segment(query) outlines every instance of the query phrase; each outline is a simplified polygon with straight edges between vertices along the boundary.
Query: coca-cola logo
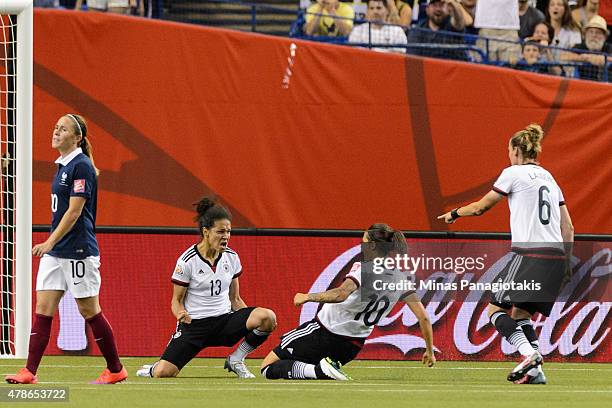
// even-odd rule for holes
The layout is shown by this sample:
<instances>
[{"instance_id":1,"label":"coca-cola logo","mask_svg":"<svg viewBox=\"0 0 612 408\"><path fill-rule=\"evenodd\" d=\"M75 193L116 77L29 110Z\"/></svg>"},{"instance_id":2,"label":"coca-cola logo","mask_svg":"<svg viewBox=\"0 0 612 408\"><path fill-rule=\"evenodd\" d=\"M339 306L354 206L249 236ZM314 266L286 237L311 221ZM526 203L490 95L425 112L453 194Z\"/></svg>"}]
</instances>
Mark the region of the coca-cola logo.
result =
<instances>
[{"instance_id":1,"label":"coca-cola logo","mask_svg":"<svg viewBox=\"0 0 612 408\"><path fill-rule=\"evenodd\" d=\"M556 353L561 356L579 355L587 356L606 345L610 329L612 302L609 283L612 276L612 250L605 246L592 253L584 262L575 257L572 262L573 276L563 289L548 318L539 315L534 321L534 328L539 332L540 350L544 356ZM496 347L505 355L514 353L516 349L503 339L499 344L499 334L490 326L485 305L490 301L482 292L470 292L461 300L454 300L447 291L439 290L428 291L421 289L417 291L420 298L429 300L424 303L434 330L434 344L442 326L452 324L452 344L458 353L465 356L471 356L486 352ZM418 327L418 322L406 304L378 322L377 328L365 343L392 347L406 354L425 347L425 341L419 336L405 333ZM327 290L342 278L360 252L360 245L355 245L339 255L321 272L312 285L308 292L319 292ZM488 266L479 277L469 273L461 275L461 279L473 280L480 283L493 282L514 254L507 252L495 259L489 259ZM300 312L300 324L314 318L320 305L316 303L306 303ZM432 272L426 279L438 281L452 281L458 275L446 272ZM385 329L399 325L400 329L395 328L391 333ZM593 300L596 291L600 300Z\"/></svg>"}]
</instances>

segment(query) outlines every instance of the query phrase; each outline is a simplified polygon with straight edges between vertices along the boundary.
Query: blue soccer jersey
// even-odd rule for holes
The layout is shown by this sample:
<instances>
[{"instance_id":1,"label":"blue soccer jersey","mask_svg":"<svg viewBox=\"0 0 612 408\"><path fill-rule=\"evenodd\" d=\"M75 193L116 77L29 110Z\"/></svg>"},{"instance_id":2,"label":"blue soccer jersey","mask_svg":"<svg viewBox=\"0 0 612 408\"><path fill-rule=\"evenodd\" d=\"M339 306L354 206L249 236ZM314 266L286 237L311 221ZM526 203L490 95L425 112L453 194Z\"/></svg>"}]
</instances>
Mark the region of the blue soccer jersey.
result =
<instances>
[{"instance_id":1,"label":"blue soccer jersey","mask_svg":"<svg viewBox=\"0 0 612 408\"><path fill-rule=\"evenodd\" d=\"M80 216L70 231L54 246L49 255L60 258L83 259L89 256L99 256L99 251L95 233L95 226L97 202L97 177L95 169L90 160L78 147L77 149L67 156L56 160L58 169L53 181L51 198L52 220L51 233L55 230L69 207L70 197L82 197L86 199L84 207Z\"/></svg>"}]
</instances>

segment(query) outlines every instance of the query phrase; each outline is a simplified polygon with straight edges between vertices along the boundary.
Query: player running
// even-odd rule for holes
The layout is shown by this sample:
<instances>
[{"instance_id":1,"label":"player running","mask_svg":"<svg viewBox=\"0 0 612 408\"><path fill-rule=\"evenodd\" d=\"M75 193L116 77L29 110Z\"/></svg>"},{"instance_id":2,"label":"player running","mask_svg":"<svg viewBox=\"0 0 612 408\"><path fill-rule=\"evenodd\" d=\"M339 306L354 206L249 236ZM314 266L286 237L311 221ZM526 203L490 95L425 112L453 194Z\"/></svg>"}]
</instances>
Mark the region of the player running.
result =
<instances>
[{"instance_id":1,"label":"player running","mask_svg":"<svg viewBox=\"0 0 612 408\"><path fill-rule=\"evenodd\" d=\"M321 293L297 293L294 298L294 305L299 306L307 302L323 303L322 307L314 319L283 335L280 344L266 356L262 363L261 373L268 379L325 379L346 380L350 379L341 367L356 358L377 322L388 314L398 300L404 299L417 318L425 341L426 349L421 361L431 367L435 362L432 327L427 312L414 293L398 292L394 293L386 292L368 297L368 301L362 301L362 264L356 261L341 286ZM396 231L385 224L374 224L363 234L363 243L395 243L405 252L406 242L401 231Z\"/></svg>"},{"instance_id":2,"label":"player running","mask_svg":"<svg viewBox=\"0 0 612 408\"><path fill-rule=\"evenodd\" d=\"M560 188L550 173L536 162L541 149L541 141L544 135L540 126L532 123L524 129L514 134L508 143L508 155L511 166L503 170L490 192L479 201L457 208L438 217L448 223L453 223L460 217L482 215L506 196L509 201L513 257L498 277L507 283L535 280L541 284L546 293L537 297L532 293L517 291L501 291L496 293L488 308L488 312L491 322L505 339L516 347L524 359L508 374L508 380L516 383L545 384L546 379L541 367L543 360L538 350L538 339L531 322L531 317L536 311L545 316L549 315L564 278L569 271L568 263L574 238L572 222Z\"/></svg>"},{"instance_id":3,"label":"player running","mask_svg":"<svg viewBox=\"0 0 612 408\"><path fill-rule=\"evenodd\" d=\"M37 370L49 340L53 316L65 291L70 290L82 315L91 328L97 344L107 363L107 367L93 384L112 384L125 380L128 375L119 358L112 328L102 313L98 296L101 284L99 251L95 233L95 225L97 205L97 177L99 173L94 164L91 145L87 133L87 124L83 117L73 114L68 114L59 118L52 135L52 147L58 150L60 157L54 162L59 166L52 184L51 204L52 216L51 234L45 242L35 245L32 250L33 255L42 257L39 265L36 287L36 305L34 322L31 331L27 364L17 374L5 376L6 382L13 384L37 384Z\"/></svg>"},{"instance_id":4,"label":"player running","mask_svg":"<svg viewBox=\"0 0 612 408\"><path fill-rule=\"evenodd\" d=\"M184 366L206 347L233 346L243 338L238 348L225 360L225 368L234 373L240 378L255 378L244 363L244 358L262 344L276 327L276 316L271 310L257 307L248 307L241 298L239 292L239 277L242 273L242 266L238 254L228 247L231 230L231 215L228 210L209 198L204 198L196 204L198 214L195 218L198 223L201 238L199 243L188 248L179 258L172 276L173 290L171 305L172 312L177 320L177 328L159 361L151 365L146 365L136 372L138 376L155 377L176 377Z\"/></svg>"}]
</instances>

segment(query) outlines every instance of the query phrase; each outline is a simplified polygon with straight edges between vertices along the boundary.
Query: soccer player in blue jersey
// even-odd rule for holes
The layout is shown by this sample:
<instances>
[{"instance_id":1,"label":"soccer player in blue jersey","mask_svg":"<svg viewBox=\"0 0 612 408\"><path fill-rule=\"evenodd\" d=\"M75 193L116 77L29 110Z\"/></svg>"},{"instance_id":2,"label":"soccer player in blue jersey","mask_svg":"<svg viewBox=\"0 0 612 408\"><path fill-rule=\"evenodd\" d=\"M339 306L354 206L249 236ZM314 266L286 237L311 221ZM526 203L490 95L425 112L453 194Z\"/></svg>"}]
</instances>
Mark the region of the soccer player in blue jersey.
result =
<instances>
[{"instance_id":1,"label":"soccer player in blue jersey","mask_svg":"<svg viewBox=\"0 0 612 408\"><path fill-rule=\"evenodd\" d=\"M229 211L206 196L196 204L197 212L196 219L200 233L200 241L186 249L179 258L172 275L173 291L171 309L177 321L177 327L159 361L151 365L145 365L137 371L137 376L150 377L176 377L182 368L204 348L222 346L230 347L240 342L240 344L226 360L225 368L234 373L240 378L255 378L244 363L245 357L263 343L276 326L276 316L271 310L259 307L248 307L242 299L239 290L239 276L243 273L239 255L228 247L231 231L231 215Z\"/></svg>"},{"instance_id":2,"label":"soccer player in blue jersey","mask_svg":"<svg viewBox=\"0 0 612 408\"><path fill-rule=\"evenodd\" d=\"M102 312L98 297L101 280L99 270L100 262L99 251L95 233L95 226L97 202L97 181L98 171L94 164L91 145L87 133L87 124L83 117L75 114L66 114L59 119L52 134L52 147L58 150L60 156L55 162L58 166L52 185L51 203L52 219L51 233L45 242L35 245L32 250L33 255L41 257L37 278L36 312L31 332L27 365L16 374L6 376L6 382L14 384L37 384L36 373L49 340L53 316L65 291L69 289L76 301L80 312L90 326L97 344L107 363L107 367L93 384L113 384L127 379L127 372L120 362L112 329Z\"/></svg>"}]
</instances>

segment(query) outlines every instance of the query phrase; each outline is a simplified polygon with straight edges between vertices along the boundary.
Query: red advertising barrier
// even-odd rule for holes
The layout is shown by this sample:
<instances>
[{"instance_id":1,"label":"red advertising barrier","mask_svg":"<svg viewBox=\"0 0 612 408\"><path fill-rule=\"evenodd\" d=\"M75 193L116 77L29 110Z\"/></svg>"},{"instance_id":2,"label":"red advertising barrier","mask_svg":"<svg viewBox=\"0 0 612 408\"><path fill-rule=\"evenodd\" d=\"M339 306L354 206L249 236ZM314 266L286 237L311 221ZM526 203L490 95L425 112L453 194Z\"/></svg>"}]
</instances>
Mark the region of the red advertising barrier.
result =
<instances>
[{"instance_id":1,"label":"red advertising barrier","mask_svg":"<svg viewBox=\"0 0 612 408\"><path fill-rule=\"evenodd\" d=\"M58 152L50 148L51 131L59 116L67 112L81 113L89 120L89 135L100 171L98 225L191 226L192 204L203 195L215 193L233 210L234 226L273 228L360 229L379 218L403 230L433 230L508 231L508 208L500 204L486 216L448 227L435 216L485 195L508 162L507 145L510 135L534 121L542 124L546 133L541 161L561 185L578 233L610 233L612 229L612 201L598 200L612 176L609 154L612 149L612 85L580 81L473 64L378 53L346 47L197 26L106 14L37 9L35 13L33 223L49 224L49 186ZM297 46L289 87L283 86L292 40Z\"/></svg>"},{"instance_id":2,"label":"red advertising barrier","mask_svg":"<svg viewBox=\"0 0 612 408\"><path fill-rule=\"evenodd\" d=\"M125 356L159 356L173 333L175 321L170 311L171 284L170 279L177 258L188 246L197 242L197 235L98 234L102 257L102 282L101 304L116 333L120 353ZM240 278L241 295L247 304L270 308L277 314L278 328L269 341L254 353L252 357L263 357L276 345L281 334L314 317L318 305L310 302L301 308L294 307L292 302L295 292L321 291L340 283L360 250L359 238L319 237L233 236L230 245L240 255L244 272ZM557 302L549 319L537 319L535 326L540 336L541 351L549 361L610 362L612 354L610 336L612 301L581 301L575 302ZM509 344L502 342L484 313L485 300L442 303L424 293L423 298L434 328L434 343L442 360L501 360L515 357ZM365 359L415 359L421 354L423 344L416 320L405 305L398 304L390 314L379 322L358 358ZM52 339L47 352L54 354L86 348L84 354L99 354L90 335L85 336L85 328L75 309L70 306L70 299L64 299L59 318L54 319ZM579 267L588 273L596 269L604 277L610 274L611 244L600 243L602 250L588 259L583 259ZM508 244L498 241L481 241L488 249L488 271L502 267L508 259ZM200 355L222 357L228 353L228 349L216 348L203 351ZM34 233L34 243L43 240L47 234ZM409 240L411 246L426 241ZM34 262L35 275L38 262Z\"/></svg>"}]
</instances>

